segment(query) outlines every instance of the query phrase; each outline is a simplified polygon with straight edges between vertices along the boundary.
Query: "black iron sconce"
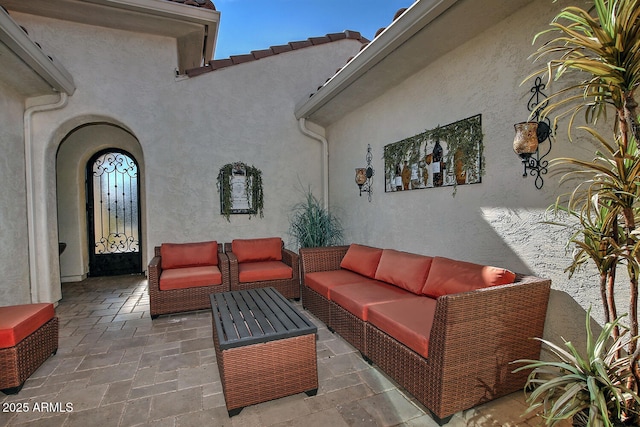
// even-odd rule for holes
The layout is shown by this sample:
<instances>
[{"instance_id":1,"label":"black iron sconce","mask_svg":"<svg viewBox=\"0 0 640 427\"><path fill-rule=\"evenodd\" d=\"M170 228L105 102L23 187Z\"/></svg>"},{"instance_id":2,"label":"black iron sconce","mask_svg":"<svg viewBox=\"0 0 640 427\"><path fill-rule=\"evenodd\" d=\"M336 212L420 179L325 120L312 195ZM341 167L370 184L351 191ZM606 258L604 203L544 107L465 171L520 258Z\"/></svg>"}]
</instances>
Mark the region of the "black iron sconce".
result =
<instances>
[{"instance_id":1,"label":"black iron sconce","mask_svg":"<svg viewBox=\"0 0 640 427\"><path fill-rule=\"evenodd\" d=\"M372 178L374 174L374 170L371 166L372 157L370 144L368 144L366 159L367 163L367 168L356 168L355 182L356 182L359 188L361 197L363 192L368 193L368 201L371 202L372 188Z\"/></svg>"},{"instance_id":2,"label":"black iron sconce","mask_svg":"<svg viewBox=\"0 0 640 427\"><path fill-rule=\"evenodd\" d=\"M534 185L537 189L541 189L544 183L542 175L548 173L548 161L543 159L550 153L552 147L550 119L547 117L540 121L540 111L545 108L548 103L547 97L542 91L546 86L542 81L541 77L537 77L534 85L531 89L532 95L529 100L527 107L531 113L531 120L526 122L518 123L514 125L516 133L513 144L514 151L520 156L524 168L523 177L530 175L535 177ZM542 156L540 153L540 145L548 140L548 147Z\"/></svg>"}]
</instances>

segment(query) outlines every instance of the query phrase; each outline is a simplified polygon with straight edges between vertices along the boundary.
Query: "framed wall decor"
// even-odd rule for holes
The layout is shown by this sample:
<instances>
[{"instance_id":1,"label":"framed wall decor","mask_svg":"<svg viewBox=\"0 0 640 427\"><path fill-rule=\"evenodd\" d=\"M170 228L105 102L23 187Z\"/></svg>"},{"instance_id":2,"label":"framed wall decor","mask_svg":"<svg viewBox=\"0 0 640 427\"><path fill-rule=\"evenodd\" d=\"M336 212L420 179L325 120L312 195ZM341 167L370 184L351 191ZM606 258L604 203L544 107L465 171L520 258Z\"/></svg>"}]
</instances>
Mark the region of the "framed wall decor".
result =
<instances>
[{"instance_id":1,"label":"framed wall decor","mask_svg":"<svg viewBox=\"0 0 640 427\"><path fill-rule=\"evenodd\" d=\"M477 115L443 126L439 126L434 129L427 130L419 134L385 146L384 151L385 173L385 192L394 192L445 186L453 186L455 194L458 185L480 183L483 172L483 142L481 115Z\"/></svg>"},{"instance_id":2,"label":"framed wall decor","mask_svg":"<svg viewBox=\"0 0 640 427\"><path fill-rule=\"evenodd\" d=\"M236 162L225 165L221 168L218 175L218 189L220 193L220 202L221 212L229 221L229 216L233 214L239 214L258 215L263 218L263 208L264 200L262 184L262 174L260 170L252 166L248 166L244 163L240 162Z\"/></svg>"}]
</instances>

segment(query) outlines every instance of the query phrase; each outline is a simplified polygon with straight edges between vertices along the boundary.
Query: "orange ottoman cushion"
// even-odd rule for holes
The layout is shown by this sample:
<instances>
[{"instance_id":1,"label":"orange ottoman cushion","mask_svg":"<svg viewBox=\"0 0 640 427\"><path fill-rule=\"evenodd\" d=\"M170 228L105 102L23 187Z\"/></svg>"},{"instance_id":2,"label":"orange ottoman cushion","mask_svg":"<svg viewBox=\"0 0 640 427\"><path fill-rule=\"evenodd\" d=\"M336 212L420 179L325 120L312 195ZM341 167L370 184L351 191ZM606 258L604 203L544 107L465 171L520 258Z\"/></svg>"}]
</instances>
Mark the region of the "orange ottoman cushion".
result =
<instances>
[{"instance_id":1,"label":"orange ottoman cushion","mask_svg":"<svg viewBox=\"0 0 640 427\"><path fill-rule=\"evenodd\" d=\"M293 276L293 269L281 261L262 261L260 262L253 262L243 263L238 265L239 279L241 283L255 282L260 281L286 279L291 279Z\"/></svg>"},{"instance_id":2,"label":"orange ottoman cushion","mask_svg":"<svg viewBox=\"0 0 640 427\"><path fill-rule=\"evenodd\" d=\"M0 348L8 348L13 347L19 343L25 338L34 332L50 320L55 316L54 304L48 303L30 304L0 307Z\"/></svg>"},{"instance_id":3,"label":"orange ottoman cushion","mask_svg":"<svg viewBox=\"0 0 640 427\"><path fill-rule=\"evenodd\" d=\"M222 284L222 274L217 266L201 266L199 267L192 267L171 269L162 271L159 281L159 286L160 290L171 290L207 286L218 285Z\"/></svg>"}]
</instances>

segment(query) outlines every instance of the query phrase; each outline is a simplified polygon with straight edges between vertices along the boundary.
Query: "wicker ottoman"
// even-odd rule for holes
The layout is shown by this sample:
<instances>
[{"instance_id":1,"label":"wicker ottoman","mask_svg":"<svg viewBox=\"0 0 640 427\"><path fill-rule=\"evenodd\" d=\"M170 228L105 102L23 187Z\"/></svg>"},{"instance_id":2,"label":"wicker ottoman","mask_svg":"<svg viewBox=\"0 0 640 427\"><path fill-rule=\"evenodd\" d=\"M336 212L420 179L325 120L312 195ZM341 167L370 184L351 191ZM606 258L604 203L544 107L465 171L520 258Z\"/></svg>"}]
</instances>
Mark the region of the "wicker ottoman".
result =
<instances>
[{"instance_id":1,"label":"wicker ottoman","mask_svg":"<svg viewBox=\"0 0 640 427\"><path fill-rule=\"evenodd\" d=\"M226 405L230 417L236 415L246 406L267 401L286 396L303 392L310 396L317 394L318 385L316 343L317 328L286 299L273 288L265 288L219 293L210 295L213 315L213 336L217 362L220 373Z\"/></svg>"},{"instance_id":2,"label":"wicker ottoman","mask_svg":"<svg viewBox=\"0 0 640 427\"><path fill-rule=\"evenodd\" d=\"M52 355L56 353L58 346L58 319L55 315L53 304L47 303L0 307L0 391L6 394L15 394L19 392L27 379Z\"/></svg>"}]
</instances>

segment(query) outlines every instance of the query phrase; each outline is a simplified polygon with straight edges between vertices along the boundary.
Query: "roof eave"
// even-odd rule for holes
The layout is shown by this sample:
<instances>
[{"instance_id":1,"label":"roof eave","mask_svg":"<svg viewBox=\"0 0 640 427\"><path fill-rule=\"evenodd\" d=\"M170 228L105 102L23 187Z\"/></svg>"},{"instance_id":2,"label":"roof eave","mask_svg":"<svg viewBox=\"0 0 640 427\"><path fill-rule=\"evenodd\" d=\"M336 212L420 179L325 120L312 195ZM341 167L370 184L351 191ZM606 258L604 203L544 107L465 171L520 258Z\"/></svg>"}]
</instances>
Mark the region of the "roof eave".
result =
<instances>
[{"instance_id":1,"label":"roof eave","mask_svg":"<svg viewBox=\"0 0 640 427\"><path fill-rule=\"evenodd\" d=\"M210 9L182 4L172 1L156 0L20 0L0 0L0 4L12 11L99 26L171 37L177 39L178 49L178 69L181 74L187 69L207 63L213 58L220 20L220 12Z\"/></svg>"},{"instance_id":2,"label":"roof eave","mask_svg":"<svg viewBox=\"0 0 640 427\"><path fill-rule=\"evenodd\" d=\"M59 63L53 57L46 54L4 10L0 8L0 40L17 60L12 62L16 64L22 64L16 72L26 72L36 77L35 81L41 80L44 84L29 84L28 87L16 88L21 93L28 96L44 95L54 92L63 92L71 96L76 88L71 74Z\"/></svg>"},{"instance_id":3,"label":"roof eave","mask_svg":"<svg viewBox=\"0 0 640 427\"><path fill-rule=\"evenodd\" d=\"M297 118L305 118L325 128L347 114L379 96L387 90L424 68L430 63L476 36L483 31L499 22L533 0L484 0L480 2L473 0L418 0L370 43L365 48L312 95L297 104L294 113Z\"/></svg>"}]
</instances>

